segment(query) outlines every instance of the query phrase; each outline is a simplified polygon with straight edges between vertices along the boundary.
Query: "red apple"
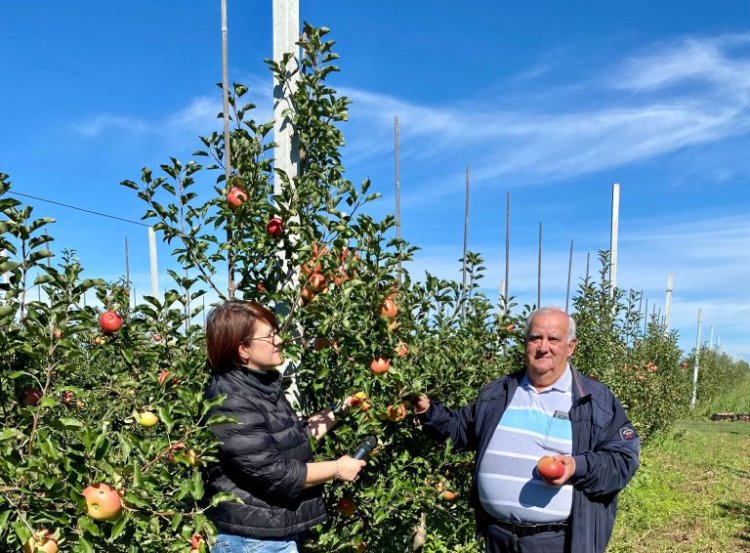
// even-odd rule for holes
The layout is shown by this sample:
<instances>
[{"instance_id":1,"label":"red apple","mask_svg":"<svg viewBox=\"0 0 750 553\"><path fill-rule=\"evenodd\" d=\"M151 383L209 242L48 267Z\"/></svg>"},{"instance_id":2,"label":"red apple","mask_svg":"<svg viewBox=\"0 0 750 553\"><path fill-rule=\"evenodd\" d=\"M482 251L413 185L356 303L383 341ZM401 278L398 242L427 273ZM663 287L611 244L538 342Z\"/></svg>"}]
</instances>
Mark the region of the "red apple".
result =
<instances>
[{"instance_id":1,"label":"red apple","mask_svg":"<svg viewBox=\"0 0 750 553\"><path fill-rule=\"evenodd\" d=\"M122 505L121 498L118 492L106 484L98 483L87 487L82 494L85 498L89 516L96 520L111 520L119 516L122 509Z\"/></svg>"},{"instance_id":2,"label":"red apple","mask_svg":"<svg viewBox=\"0 0 750 553\"><path fill-rule=\"evenodd\" d=\"M37 551L41 551L45 553L58 553L58 545L57 540L49 530L45 529L40 529L31 536L23 546L23 553L36 553Z\"/></svg>"},{"instance_id":3,"label":"red apple","mask_svg":"<svg viewBox=\"0 0 750 553\"><path fill-rule=\"evenodd\" d=\"M102 331L109 333L113 333L117 331L121 328L123 321L121 317L114 311L109 310L102 313L99 318L99 325Z\"/></svg>"},{"instance_id":4,"label":"red apple","mask_svg":"<svg viewBox=\"0 0 750 553\"><path fill-rule=\"evenodd\" d=\"M231 188L227 194L227 202L231 209L235 209L239 208L246 201L247 197L245 191L241 188L236 186Z\"/></svg>"},{"instance_id":5,"label":"red apple","mask_svg":"<svg viewBox=\"0 0 750 553\"><path fill-rule=\"evenodd\" d=\"M382 356L378 356L373 358L371 362L370 367L373 373L379 375L384 374L388 372L390 368L390 361Z\"/></svg>"},{"instance_id":6,"label":"red apple","mask_svg":"<svg viewBox=\"0 0 750 553\"><path fill-rule=\"evenodd\" d=\"M387 409L387 417L389 421L396 422L400 422L406 417L407 411L405 401L396 405L389 405Z\"/></svg>"},{"instance_id":7,"label":"red apple","mask_svg":"<svg viewBox=\"0 0 750 553\"><path fill-rule=\"evenodd\" d=\"M395 301L390 296L381 304L380 309L380 315L389 319L394 319L397 315L398 311L398 307Z\"/></svg>"},{"instance_id":8,"label":"red apple","mask_svg":"<svg viewBox=\"0 0 750 553\"><path fill-rule=\"evenodd\" d=\"M201 545L204 543L204 537L199 534L193 534L190 540L191 550L190 548L190 553L199 553Z\"/></svg>"},{"instance_id":9,"label":"red apple","mask_svg":"<svg viewBox=\"0 0 750 553\"><path fill-rule=\"evenodd\" d=\"M309 276L309 286L316 292L321 292L325 289L326 285L326 279L324 275L316 272Z\"/></svg>"},{"instance_id":10,"label":"red apple","mask_svg":"<svg viewBox=\"0 0 750 553\"><path fill-rule=\"evenodd\" d=\"M62 393L62 403L67 406L68 406L72 405L75 399L75 393L69 390L67 390Z\"/></svg>"},{"instance_id":11,"label":"red apple","mask_svg":"<svg viewBox=\"0 0 750 553\"><path fill-rule=\"evenodd\" d=\"M41 400L42 396L42 392L36 389L32 388L24 388L22 395L22 404L26 406L36 406Z\"/></svg>"},{"instance_id":12,"label":"red apple","mask_svg":"<svg viewBox=\"0 0 750 553\"><path fill-rule=\"evenodd\" d=\"M550 456L544 456L538 461L537 470L544 480L549 483L562 477L565 472L565 466L563 462Z\"/></svg>"},{"instance_id":13,"label":"red apple","mask_svg":"<svg viewBox=\"0 0 750 553\"><path fill-rule=\"evenodd\" d=\"M171 376L170 372L166 370L162 370L159 374L158 379L160 385L163 385L166 380Z\"/></svg>"},{"instance_id":14,"label":"red apple","mask_svg":"<svg viewBox=\"0 0 750 553\"><path fill-rule=\"evenodd\" d=\"M274 237L277 237L281 235L283 231L283 220L279 217L273 217L268 221L266 229L268 234Z\"/></svg>"},{"instance_id":15,"label":"red apple","mask_svg":"<svg viewBox=\"0 0 750 553\"><path fill-rule=\"evenodd\" d=\"M337 504L337 510L345 517L350 517L354 515L356 511L356 505L353 500L347 497L342 497Z\"/></svg>"}]
</instances>

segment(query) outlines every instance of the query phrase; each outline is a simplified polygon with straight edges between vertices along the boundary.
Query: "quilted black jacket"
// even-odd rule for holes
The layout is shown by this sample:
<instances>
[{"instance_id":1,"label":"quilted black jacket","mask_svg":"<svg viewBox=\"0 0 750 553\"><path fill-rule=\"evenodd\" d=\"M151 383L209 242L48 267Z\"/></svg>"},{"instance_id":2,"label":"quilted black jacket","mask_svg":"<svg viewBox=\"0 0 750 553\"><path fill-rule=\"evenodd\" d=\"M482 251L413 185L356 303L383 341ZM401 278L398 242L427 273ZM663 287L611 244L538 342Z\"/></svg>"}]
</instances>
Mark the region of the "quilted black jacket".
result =
<instances>
[{"instance_id":1,"label":"quilted black jacket","mask_svg":"<svg viewBox=\"0 0 750 553\"><path fill-rule=\"evenodd\" d=\"M204 474L207 498L220 492L231 492L240 498L243 503L223 502L206 512L220 532L256 538L274 538L294 536L327 519L320 486L304 489L304 483L307 473L306 464L313 456L307 424L295 414L285 397L280 382L280 374L275 371L259 371L237 368L212 377L205 395L206 399L226 394L224 402L210 413L236 417L239 422L215 425L211 429L221 443L218 453L218 461L207 468Z\"/></svg>"}]
</instances>

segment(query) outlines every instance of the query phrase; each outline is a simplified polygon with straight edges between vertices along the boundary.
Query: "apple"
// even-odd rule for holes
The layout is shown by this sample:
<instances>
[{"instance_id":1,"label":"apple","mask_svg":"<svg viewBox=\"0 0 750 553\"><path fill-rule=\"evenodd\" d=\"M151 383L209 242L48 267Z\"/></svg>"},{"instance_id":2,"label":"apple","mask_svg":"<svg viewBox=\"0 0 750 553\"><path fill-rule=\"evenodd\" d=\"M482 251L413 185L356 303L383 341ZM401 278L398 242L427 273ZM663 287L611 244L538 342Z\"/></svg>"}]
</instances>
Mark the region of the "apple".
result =
<instances>
[{"instance_id":1,"label":"apple","mask_svg":"<svg viewBox=\"0 0 750 553\"><path fill-rule=\"evenodd\" d=\"M356 505L353 500L347 497L342 497L337 504L337 510L345 517L350 517L354 515L356 511Z\"/></svg>"},{"instance_id":2,"label":"apple","mask_svg":"<svg viewBox=\"0 0 750 553\"><path fill-rule=\"evenodd\" d=\"M549 483L562 477L565 472L565 466L561 461L549 456L542 456L538 462L537 466L537 470L544 480Z\"/></svg>"},{"instance_id":3,"label":"apple","mask_svg":"<svg viewBox=\"0 0 750 553\"><path fill-rule=\"evenodd\" d=\"M235 186L231 188L227 194L227 202L231 209L235 209L239 208L247 199L247 195L243 189Z\"/></svg>"},{"instance_id":4,"label":"apple","mask_svg":"<svg viewBox=\"0 0 750 553\"><path fill-rule=\"evenodd\" d=\"M144 410L139 412L135 412L134 415L137 423L146 428L150 428L156 425L160 421L157 415L151 411L147 410Z\"/></svg>"},{"instance_id":5,"label":"apple","mask_svg":"<svg viewBox=\"0 0 750 553\"><path fill-rule=\"evenodd\" d=\"M189 553L199 553L201 546L204 542L204 537L199 534L192 534L190 541L191 548Z\"/></svg>"},{"instance_id":6,"label":"apple","mask_svg":"<svg viewBox=\"0 0 750 553\"><path fill-rule=\"evenodd\" d=\"M382 356L378 356L373 358L371 362L370 367L373 373L377 375L381 375L387 373L390 368L390 361Z\"/></svg>"},{"instance_id":7,"label":"apple","mask_svg":"<svg viewBox=\"0 0 750 553\"><path fill-rule=\"evenodd\" d=\"M170 372L166 370L162 370L159 374L158 379L160 385L164 384L165 381L171 376Z\"/></svg>"},{"instance_id":8,"label":"apple","mask_svg":"<svg viewBox=\"0 0 750 553\"><path fill-rule=\"evenodd\" d=\"M397 405L389 405L387 409L387 417L389 421L396 422L401 422L406 417L407 411L405 402L402 402Z\"/></svg>"},{"instance_id":9,"label":"apple","mask_svg":"<svg viewBox=\"0 0 750 553\"><path fill-rule=\"evenodd\" d=\"M313 342L313 346L314 350L319 351L327 348L331 346L331 342L327 337L323 336L317 336Z\"/></svg>"},{"instance_id":10,"label":"apple","mask_svg":"<svg viewBox=\"0 0 750 553\"><path fill-rule=\"evenodd\" d=\"M42 397L42 392L36 389L32 388L25 388L22 393L22 399L21 401L24 406L36 406L41 401Z\"/></svg>"},{"instance_id":11,"label":"apple","mask_svg":"<svg viewBox=\"0 0 750 553\"><path fill-rule=\"evenodd\" d=\"M405 357L409 352L408 348L404 342L400 342L399 346L397 346L396 351L398 356L401 357Z\"/></svg>"},{"instance_id":12,"label":"apple","mask_svg":"<svg viewBox=\"0 0 750 553\"><path fill-rule=\"evenodd\" d=\"M53 332L53 337L58 340L62 337L62 330L59 328L55 328Z\"/></svg>"},{"instance_id":13,"label":"apple","mask_svg":"<svg viewBox=\"0 0 750 553\"><path fill-rule=\"evenodd\" d=\"M316 292L321 292L325 289L326 285L326 279L324 275L316 272L309 276L309 286Z\"/></svg>"},{"instance_id":14,"label":"apple","mask_svg":"<svg viewBox=\"0 0 750 553\"><path fill-rule=\"evenodd\" d=\"M281 235L283 231L283 220L279 217L272 217L267 224L266 229L267 233L273 237L277 237Z\"/></svg>"},{"instance_id":15,"label":"apple","mask_svg":"<svg viewBox=\"0 0 750 553\"><path fill-rule=\"evenodd\" d=\"M381 304L379 312L380 312L380 315L389 319L395 319L398 312L398 308L396 302L390 296Z\"/></svg>"},{"instance_id":16,"label":"apple","mask_svg":"<svg viewBox=\"0 0 750 553\"><path fill-rule=\"evenodd\" d=\"M95 345L102 345L106 343L106 339L102 336L96 336L93 341Z\"/></svg>"},{"instance_id":17,"label":"apple","mask_svg":"<svg viewBox=\"0 0 750 553\"><path fill-rule=\"evenodd\" d=\"M179 441L172 444L168 447L167 459L170 464L177 464L177 459L175 454L177 450L185 449L185 444Z\"/></svg>"},{"instance_id":18,"label":"apple","mask_svg":"<svg viewBox=\"0 0 750 553\"><path fill-rule=\"evenodd\" d=\"M113 333L119 330L123 323L123 319L115 311L109 310L102 313L99 318L99 325L102 331L108 333Z\"/></svg>"},{"instance_id":19,"label":"apple","mask_svg":"<svg viewBox=\"0 0 750 553\"><path fill-rule=\"evenodd\" d=\"M40 529L33 534L26 542L23 547L23 553L35 553L39 551L46 553L57 553L58 549L58 545L57 540L49 530L45 529Z\"/></svg>"},{"instance_id":20,"label":"apple","mask_svg":"<svg viewBox=\"0 0 750 553\"><path fill-rule=\"evenodd\" d=\"M82 494L86 501L89 516L96 520L111 520L119 516L122 509L121 495L107 484L99 483L87 487Z\"/></svg>"},{"instance_id":21,"label":"apple","mask_svg":"<svg viewBox=\"0 0 750 553\"><path fill-rule=\"evenodd\" d=\"M261 293L266 292L266 288L264 284L262 282L258 282L256 285L256 289Z\"/></svg>"},{"instance_id":22,"label":"apple","mask_svg":"<svg viewBox=\"0 0 750 553\"><path fill-rule=\"evenodd\" d=\"M454 491L446 490L441 493L441 498L446 501L453 501L456 499L457 495Z\"/></svg>"},{"instance_id":23,"label":"apple","mask_svg":"<svg viewBox=\"0 0 750 553\"><path fill-rule=\"evenodd\" d=\"M338 267L331 278L331 279L336 286L340 286L349 279L349 278L345 271L343 267Z\"/></svg>"},{"instance_id":24,"label":"apple","mask_svg":"<svg viewBox=\"0 0 750 553\"><path fill-rule=\"evenodd\" d=\"M311 288L306 286L301 290L300 296L304 303L308 303L312 301L316 295L316 292Z\"/></svg>"},{"instance_id":25,"label":"apple","mask_svg":"<svg viewBox=\"0 0 750 553\"><path fill-rule=\"evenodd\" d=\"M68 406L72 405L75 399L75 393L69 390L67 390L62 392L62 403L67 406Z\"/></svg>"}]
</instances>

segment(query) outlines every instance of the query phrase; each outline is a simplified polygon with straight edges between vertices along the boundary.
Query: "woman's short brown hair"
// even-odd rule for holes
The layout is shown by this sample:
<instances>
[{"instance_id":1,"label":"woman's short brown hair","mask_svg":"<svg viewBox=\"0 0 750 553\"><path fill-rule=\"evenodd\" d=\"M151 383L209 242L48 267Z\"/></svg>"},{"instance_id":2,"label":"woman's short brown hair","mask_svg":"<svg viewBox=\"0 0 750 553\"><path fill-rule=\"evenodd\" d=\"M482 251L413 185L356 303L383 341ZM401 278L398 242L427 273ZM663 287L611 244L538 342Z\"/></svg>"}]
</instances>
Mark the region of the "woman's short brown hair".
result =
<instances>
[{"instance_id":1,"label":"woman's short brown hair","mask_svg":"<svg viewBox=\"0 0 750 553\"><path fill-rule=\"evenodd\" d=\"M278 330L278 322L274 313L267 308L257 303L239 300L230 300L215 308L208 314L206 325L206 343L208 360L214 373L224 372L241 364L238 349L241 343L248 338L254 336L256 321L261 320L269 324L273 329Z\"/></svg>"}]
</instances>

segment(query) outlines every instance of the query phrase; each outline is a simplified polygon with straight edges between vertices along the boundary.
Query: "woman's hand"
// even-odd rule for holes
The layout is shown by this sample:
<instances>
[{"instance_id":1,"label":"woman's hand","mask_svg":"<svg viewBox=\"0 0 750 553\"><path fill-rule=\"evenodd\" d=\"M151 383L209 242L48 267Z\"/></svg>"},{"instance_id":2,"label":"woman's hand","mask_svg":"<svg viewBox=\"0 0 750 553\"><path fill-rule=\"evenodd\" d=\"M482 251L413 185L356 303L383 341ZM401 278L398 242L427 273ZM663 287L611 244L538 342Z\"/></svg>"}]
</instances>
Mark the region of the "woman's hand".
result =
<instances>
[{"instance_id":1,"label":"woman's hand","mask_svg":"<svg viewBox=\"0 0 750 553\"><path fill-rule=\"evenodd\" d=\"M366 465L366 461L352 458L351 456L345 455L336 460L337 471L335 477L340 480L349 481L355 480L362 468Z\"/></svg>"}]
</instances>

